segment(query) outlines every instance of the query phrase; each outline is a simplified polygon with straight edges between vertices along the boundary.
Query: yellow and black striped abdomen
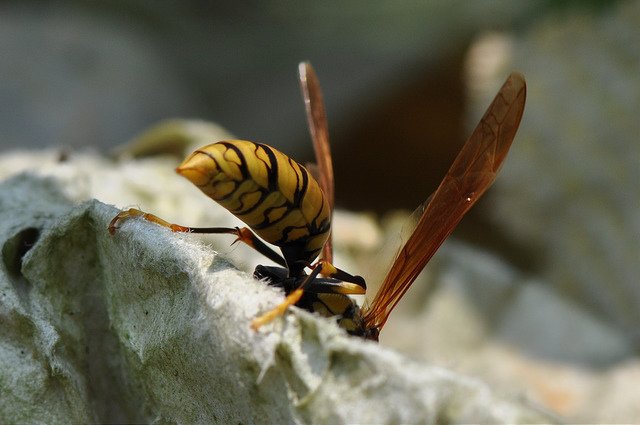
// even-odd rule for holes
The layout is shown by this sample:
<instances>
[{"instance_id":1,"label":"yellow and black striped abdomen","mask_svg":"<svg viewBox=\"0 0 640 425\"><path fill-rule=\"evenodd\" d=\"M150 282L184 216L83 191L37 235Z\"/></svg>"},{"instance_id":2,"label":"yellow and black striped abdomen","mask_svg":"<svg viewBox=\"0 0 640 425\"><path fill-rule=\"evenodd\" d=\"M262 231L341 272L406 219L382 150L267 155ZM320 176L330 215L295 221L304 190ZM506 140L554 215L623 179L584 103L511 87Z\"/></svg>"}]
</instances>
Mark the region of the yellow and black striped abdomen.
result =
<instances>
[{"instance_id":1,"label":"yellow and black striped abdomen","mask_svg":"<svg viewBox=\"0 0 640 425\"><path fill-rule=\"evenodd\" d=\"M284 154L269 146L248 141L232 140L215 143L196 150L177 168L178 172L197 186L207 195L238 217L266 241L282 248L287 262L299 260L312 261L318 255L329 235L331 215L329 206L319 185L306 169Z\"/></svg>"}]
</instances>

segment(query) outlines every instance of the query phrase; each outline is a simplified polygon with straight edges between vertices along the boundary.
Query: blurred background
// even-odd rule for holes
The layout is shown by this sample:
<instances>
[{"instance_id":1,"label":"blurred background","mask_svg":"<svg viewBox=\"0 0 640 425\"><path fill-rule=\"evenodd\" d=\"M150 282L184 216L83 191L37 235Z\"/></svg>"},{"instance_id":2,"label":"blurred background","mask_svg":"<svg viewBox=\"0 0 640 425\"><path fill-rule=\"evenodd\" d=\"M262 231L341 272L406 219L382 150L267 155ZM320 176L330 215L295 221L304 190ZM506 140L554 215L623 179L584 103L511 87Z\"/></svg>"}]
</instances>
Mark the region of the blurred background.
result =
<instances>
[{"instance_id":1,"label":"blurred background","mask_svg":"<svg viewBox=\"0 0 640 425\"><path fill-rule=\"evenodd\" d=\"M306 2L256 1L240 5L233 2L175 1L132 1L93 2L75 1L4 1L0 7L0 66L1 84L0 143L1 149L57 147L72 151L89 148L107 152L159 121L170 117L201 118L219 123L237 137L274 145L302 162L313 160L297 79L297 62L310 60L319 74L327 105L335 159L338 204L347 208L383 211L393 208L415 208L435 187L472 127L465 120L468 104L464 65L466 54L474 41L489 30L523 34L542 20L574 14L595 16L609 13L616 5L610 1L574 2L486 1L472 2L456 1ZM527 71L517 62L514 67Z\"/></svg>"},{"instance_id":2,"label":"blurred background","mask_svg":"<svg viewBox=\"0 0 640 425\"><path fill-rule=\"evenodd\" d=\"M598 323L592 327L572 327L566 319L547 324L549 298L533 296L531 312L540 313L537 330L566 329L552 348L548 340L526 352L556 361L567 361L605 369L637 355L640 344L640 72L640 1L550 1L500 0L470 1L280 2L130 1L5 1L0 4L0 148L4 150L52 148L67 153L92 150L107 154L158 122L170 118L193 118L216 122L238 138L271 144L303 163L314 160L297 79L297 62L311 60L322 84L327 107L336 178L336 201L339 208L382 213L397 209L414 209L433 191L502 82L513 69L526 74L529 95L521 128L495 187L464 220L455 235L497 255L537 287L550 288L563 300L558 309L577 308L576 323ZM502 327L501 338L517 346L541 336L516 327ZM593 398L606 391L606 384L593 389ZM506 297L513 295L513 288L498 293Z\"/></svg>"}]
</instances>

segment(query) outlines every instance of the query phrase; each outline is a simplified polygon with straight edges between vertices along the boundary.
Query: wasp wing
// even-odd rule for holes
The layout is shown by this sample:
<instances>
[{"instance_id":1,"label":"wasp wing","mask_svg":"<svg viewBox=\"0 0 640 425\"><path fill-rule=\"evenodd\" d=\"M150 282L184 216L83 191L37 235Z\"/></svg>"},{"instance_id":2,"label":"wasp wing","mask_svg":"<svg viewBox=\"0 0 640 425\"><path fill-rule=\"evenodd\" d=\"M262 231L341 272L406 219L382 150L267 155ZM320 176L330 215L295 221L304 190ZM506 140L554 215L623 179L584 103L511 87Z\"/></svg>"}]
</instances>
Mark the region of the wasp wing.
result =
<instances>
[{"instance_id":1,"label":"wasp wing","mask_svg":"<svg viewBox=\"0 0 640 425\"><path fill-rule=\"evenodd\" d=\"M319 183L326 198L332 212L334 207L334 179L331 152L330 151L327 118L322 93L316 73L310 63L306 62L299 63L299 76L300 84L304 100L307 119L310 132L313 143L319 173ZM322 258L328 262L332 262L332 243L331 234L323 248Z\"/></svg>"},{"instance_id":2,"label":"wasp wing","mask_svg":"<svg viewBox=\"0 0 640 425\"><path fill-rule=\"evenodd\" d=\"M364 320L366 328L380 330L385 323L390 313L443 242L451 233L465 214L492 184L514 138L522 117L526 95L526 84L523 76L518 73L512 73L501 88L470 137L465 144L424 210L413 233L400 251L378 292L369 307L365 309Z\"/></svg>"}]
</instances>

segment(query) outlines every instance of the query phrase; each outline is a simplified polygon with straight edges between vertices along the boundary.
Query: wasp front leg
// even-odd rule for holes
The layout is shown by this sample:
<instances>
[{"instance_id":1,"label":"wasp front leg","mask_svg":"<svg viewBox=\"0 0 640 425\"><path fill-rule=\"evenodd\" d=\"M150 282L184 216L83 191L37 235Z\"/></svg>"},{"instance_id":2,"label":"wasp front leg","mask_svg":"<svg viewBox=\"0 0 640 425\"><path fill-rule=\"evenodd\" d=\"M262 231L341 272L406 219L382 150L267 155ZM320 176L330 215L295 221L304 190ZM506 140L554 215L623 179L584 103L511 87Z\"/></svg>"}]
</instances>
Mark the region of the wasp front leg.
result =
<instances>
[{"instance_id":1,"label":"wasp front leg","mask_svg":"<svg viewBox=\"0 0 640 425\"><path fill-rule=\"evenodd\" d=\"M294 305L299 302L303 295L306 288L312 285L316 285L315 279L320 275L340 280L329 284L326 282L320 283L316 289L321 292L336 293L347 295L360 295L365 293L366 289L366 284L364 280L361 276L354 276L336 267L332 264L324 260L320 260L314 264L309 266L313 271L307 276L303 277L300 285L286 297L284 301L274 308L253 320L251 324L252 329L257 330L264 325L283 315L289 307Z\"/></svg>"},{"instance_id":2,"label":"wasp front leg","mask_svg":"<svg viewBox=\"0 0 640 425\"><path fill-rule=\"evenodd\" d=\"M356 275L352 275L336 267L328 261L321 260L311 267L314 269L320 269L319 274L328 277L340 280L344 283L349 283L353 285L344 285L352 288L352 292L341 292L345 294L363 294L366 289L366 281L360 276Z\"/></svg>"}]
</instances>

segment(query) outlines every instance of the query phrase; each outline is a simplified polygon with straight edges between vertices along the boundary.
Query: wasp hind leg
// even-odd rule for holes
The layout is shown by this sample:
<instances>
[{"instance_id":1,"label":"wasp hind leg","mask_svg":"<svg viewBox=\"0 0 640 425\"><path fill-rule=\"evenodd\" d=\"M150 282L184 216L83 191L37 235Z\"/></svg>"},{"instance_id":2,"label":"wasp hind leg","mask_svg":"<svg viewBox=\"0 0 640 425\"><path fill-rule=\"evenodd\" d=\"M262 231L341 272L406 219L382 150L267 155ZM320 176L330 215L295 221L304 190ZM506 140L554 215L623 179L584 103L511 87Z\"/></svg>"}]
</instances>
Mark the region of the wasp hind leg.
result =
<instances>
[{"instance_id":1,"label":"wasp hind leg","mask_svg":"<svg viewBox=\"0 0 640 425\"><path fill-rule=\"evenodd\" d=\"M140 217L146 220L168 228L175 232L189 232L189 227L179 225L170 223L152 214L144 212L135 208L131 208L127 210L119 212L111 221L108 226L108 230L111 235L115 234L119 223L129 218Z\"/></svg>"},{"instance_id":2,"label":"wasp hind leg","mask_svg":"<svg viewBox=\"0 0 640 425\"><path fill-rule=\"evenodd\" d=\"M242 242L246 244L281 266L286 267L286 262L283 257L276 252L259 239L251 230L246 227L239 228L217 227L191 227L170 223L155 215L147 213L135 208L131 208L125 211L122 211L113 218L108 227L109 233L113 235L116 231L120 222L129 218L140 217L147 221L152 222L164 227L168 228L174 232L209 234L231 234L237 237L233 243Z\"/></svg>"}]
</instances>

